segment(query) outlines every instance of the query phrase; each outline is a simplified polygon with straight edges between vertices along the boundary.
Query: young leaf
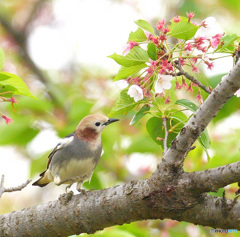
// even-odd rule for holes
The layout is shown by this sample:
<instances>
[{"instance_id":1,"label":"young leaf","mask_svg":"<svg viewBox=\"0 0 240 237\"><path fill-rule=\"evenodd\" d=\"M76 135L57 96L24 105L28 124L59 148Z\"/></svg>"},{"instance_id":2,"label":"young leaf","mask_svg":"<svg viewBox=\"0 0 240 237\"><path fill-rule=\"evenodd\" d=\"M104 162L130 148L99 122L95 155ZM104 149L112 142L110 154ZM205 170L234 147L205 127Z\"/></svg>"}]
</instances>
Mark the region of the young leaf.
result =
<instances>
[{"instance_id":1,"label":"young leaf","mask_svg":"<svg viewBox=\"0 0 240 237\"><path fill-rule=\"evenodd\" d=\"M157 49L154 43L149 43L147 47L148 48L147 52L149 56L152 60L156 60L157 58Z\"/></svg>"},{"instance_id":2,"label":"young leaf","mask_svg":"<svg viewBox=\"0 0 240 237\"><path fill-rule=\"evenodd\" d=\"M139 19L140 20L135 21L135 25L136 24L143 29L153 34L154 34L154 29L152 27L147 21Z\"/></svg>"},{"instance_id":3,"label":"young leaf","mask_svg":"<svg viewBox=\"0 0 240 237\"><path fill-rule=\"evenodd\" d=\"M209 161L210 158L208 151L209 147L210 149L210 145L211 141L207 130L206 128L198 139L199 142L202 147L206 153L206 154L208 158Z\"/></svg>"},{"instance_id":4,"label":"young leaf","mask_svg":"<svg viewBox=\"0 0 240 237\"><path fill-rule=\"evenodd\" d=\"M153 117L149 119L146 125L147 130L149 134L153 140L155 142L163 148L163 140L159 140L159 138L162 139L164 139L165 135L165 130L163 126L162 118L157 117ZM174 130L176 132L170 132L168 133L167 142L167 146L170 147L171 143L176 136L177 136L177 132L179 132L184 125L177 120L173 118L171 119L167 119L167 129L170 130L170 128L176 125L177 125Z\"/></svg>"},{"instance_id":5,"label":"young leaf","mask_svg":"<svg viewBox=\"0 0 240 237\"><path fill-rule=\"evenodd\" d=\"M141 28L138 28L135 32L131 32L129 35L128 41L143 42L143 41L147 40L147 38L144 32Z\"/></svg>"},{"instance_id":6,"label":"young leaf","mask_svg":"<svg viewBox=\"0 0 240 237\"><path fill-rule=\"evenodd\" d=\"M135 107L138 103L135 102L133 98L130 97L127 93L128 89L123 89L125 90L122 90L118 99L114 105L110 113L111 117L113 115L122 114L126 114Z\"/></svg>"},{"instance_id":7,"label":"young leaf","mask_svg":"<svg viewBox=\"0 0 240 237\"><path fill-rule=\"evenodd\" d=\"M146 67L147 65L144 63L145 64L141 64L129 67L124 67L122 66L119 70L117 75L115 76L114 81L120 80L121 79L125 79L140 71L142 69Z\"/></svg>"},{"instance_id":8,"label":"young leaf","mask_svg":"<svg viewBox=\"0 0 240 237\"><path fill-rule=\"evenodd\" d=\"M184 107L194 112L198 109L198 106L192 102L187 99L180 99L182 100L177 100L175 103Z\"/></svg>"},{"instance_id":9,"label":"young leaf","mask_svg":"<svg viewBox=\"0 0 240 237\"><path fill-rule=\"evenodd\" d=\"M224 36L221 40L221 42L218 46L217 50L215 51L221 52L225 50L227 50L234 51L235 47L233 45L235 41L239 39L239 36L235 34L231 34L233 35L228 35Z\"/></svg>"},{"instance_id":10,"label":"young leaf","mask_svg":"<svg viewBox=\"0 0 240 237\"><path fill-rule=\"evenodd\" d=\"M130 125L133 125L137 123L140 119L146 115L146 112L150 110L150 106L144 105L133 117L130 123Z\"/></svg>"},{"instance_id":11,"label":"young leaf","mask_svg":"<svg viewBox=\"0 0 240 237\"><path fill-rule=\"evenodd\" d=\"M2 70L4 66L5 56L4 52L2 48L0 48L0 70Z\"/></svg>"},{"instance_id":12,"label":"young leaf","mask_svg":"<svg viewBox=\"0 0 240 237\"><path fill-rule=\"evenodd\" d=\"M15 94L28 96L34 98L35 98L30 92L23 80L19 77L13 74L6 72L0 72L0 86L12 88L11 89L10 91L14 92L12 93Z\"/></svg>"},{"instance_id":13,"label":"young leaf","mask_svg":"<svg viewBox=\"0 0 240 237\"><path fill-rule=\"evenodd\" d=\"M188 119L186 115L182 112L176 109L172 109L174 110L170 110L168 116L170 119L173 119L180 122L184 125L186 124L184 123L186 123Z\"/></svg>"},{"instance_id":14,"label":"young leaf","mask_svg":"<svg viewBox=\"0 0 240 237\"><path fill-rule=\"evenodd\" d=\"M129 67L145 63L145 62L149 61L149 58L147 53L145 50L138 46L134 46L126 56L119 55L115 53L113 55L107 56L109 57L116 61L119 64L125 67Z\"/></svg>"},{"instance_id":15,"label":"young leaf","mask_svg":"<svg viewBox=\"0 0 240 237\"><path fill-rule=\"evenodd\" d=\"M197 31L200 27L195 25L190 22L188 22L188 18L184 17L181 17L182 20L179 22L172 22L171 27L170 25L170 30L168 33L168 35L172 35L171 36L179 39L188 40L192 38L196 33Z\"/></svg>"}]
</instances>

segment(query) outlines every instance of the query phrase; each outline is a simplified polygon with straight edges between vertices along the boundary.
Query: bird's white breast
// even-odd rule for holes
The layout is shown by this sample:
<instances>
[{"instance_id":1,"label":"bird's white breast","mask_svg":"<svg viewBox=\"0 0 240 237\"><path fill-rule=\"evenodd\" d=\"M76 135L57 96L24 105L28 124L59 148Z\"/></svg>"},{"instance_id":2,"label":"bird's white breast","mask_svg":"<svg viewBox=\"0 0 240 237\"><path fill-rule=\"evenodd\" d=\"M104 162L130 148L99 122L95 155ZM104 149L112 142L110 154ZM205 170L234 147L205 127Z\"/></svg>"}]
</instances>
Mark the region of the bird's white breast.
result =
<instances>
[{"instance_id":1,"label":"bird's white breast","mask_svg":"<svg viewBox=\"0 0 240 237\"><path fill-rule=\"evenodd\" d=\"M86 177L91 176L94 169L96 165L96 162L94 162L94 159L90 158L86 159L72 159L67 162L65 166L61 166L61 167L58 166L51 169L51 173L53 177L59 176L59 177L62 183L65 180L77 177L78 176L82 177Z\"/></svg>"}]
</instances>

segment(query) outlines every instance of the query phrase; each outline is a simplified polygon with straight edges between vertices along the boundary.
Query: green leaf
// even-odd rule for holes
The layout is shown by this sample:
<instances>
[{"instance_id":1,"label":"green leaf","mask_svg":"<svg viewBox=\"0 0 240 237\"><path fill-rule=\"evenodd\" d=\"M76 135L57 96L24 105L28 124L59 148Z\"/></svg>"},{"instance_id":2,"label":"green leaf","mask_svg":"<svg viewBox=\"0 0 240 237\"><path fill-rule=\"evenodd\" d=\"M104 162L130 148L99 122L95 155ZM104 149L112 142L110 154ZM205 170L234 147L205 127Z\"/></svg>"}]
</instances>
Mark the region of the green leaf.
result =
<instances>
[{"instance_id":1,"label":"green leaf","mask_svg":"<svg viewBox=\"0 0 240 237\"><path fill-rule=\"evenodd\" d=\"M209 147L210 149L210 145L211 141L207 130L206 128L198 139L199 142L205 151L209 161L210 158L208 151Z\"/></svg>"},{"instance_id":2,"label":"green leaf","mask_svg":"<svg viewBox=\"0 0 240 237\"><path fill-rule=\"evenodd\" d=\"M161 140L158 140L158 138L162 138L163 139L165 136L165 130L163 126L163 123L162 118L157 117L153 117L149 119L146 125L147 130L149 134L153 140L155 142L163 148L163 141ZM179 132L184 125L182 124L184 123L179 123L179 121L173 118L167 120L167 128L168 130L172 127L176 125L179 125L175 127L175 128L174 132L172 132L168 133L167 142L167 146L170 147L171 143L176 136L177 136L177 132Z\"/></svg>"},{"instance_id":3,"label":"green leaf","mask_svg":"<svg viewBox=\"0 0 240 237\"><path fill-rule=\"evenodd\" d=\"M186 115L182 112L176 109L172 109L174 110L170 110L168 116L170 119L173 119L180 122L184 125L186 124L184 123L186 123L188 119Z\"/></svg>"},{"instance_id":4,"label":"green leaf","mask_svg":"<svg viewBox=\"0 0 240 237\"><path fill-rule=\"evenodd\" d=\"M128 89L123 89L125 90L122 90L118 99L114 105L109 115L110 116L122 114L126 114L135 107L138 103L134 101L134 99L130 97L127 93Z\"/></svg>"},{"instance_id":5,"label":"green leaf","mask_svg":"<svg viewBox=\"0 0 240 237\"><path fill-rule=\"evenodd\" d=\"M234 51L235 49L235 47L233 45L235 41L239 39L239 36L235 34L231 34L233 35L227 35L222 38L220 44L219 43L217 50L215 51L221 51L219 52L226 50L230 51Z\"/></svg>"},{"instance_id":6,"label":"green leaf","mask_svg":"<svg viewBox=\"0 0 240 237\"><path fill-rule=\"evenodd\" d=\"M11 92L12 90L13 94L29 96L30 97L35 98L30 92L28 88L24 82L21 78L13 74L6 72L0 72L0 86L7 87L8 85Z\"/></svg>"},{"instance_id":7,"label":"green leaf","mask_svg":"<svg viewBox=\"0 0 240 237\"><path fill-rule=\"evenodd\" d=\"M147 21L139 19L140 20L135 21L135 25L136 24L143 29L153 34L154 34L154 29L152 27Z\"/></svg>"},{"instance_id":8,"label":"green leaf","mask_svg":"<svg viewBox=\"0 0 240 237\"><path fill-rule=\"evenodd\" d=\"M147 114L145 113L150 110L150 106L144 105L133 117L130 123L130 125L134 125L136 123L143 117Z\"/></svg>"},{"instance_id":9,"label":"green leaf","mask_svg":"<svg viewBox=\"0 0 240 237\"><path fill-rule=\"evenodd\" d=\"M196 33L197 31L200 27L195 25L190 22L188 22L188 18L184 17L180 17L183 19L179 22L173 22L172 20L172 23L170 27L170 32L169 30L168 35L172 35L171 36L179 39L188 40L192 38Z\"/></svg>"},{"instance_id":10,"label":"green leaf","mask_svg":"<svg viewBox=\"0 0 240 237\"><path fill-rule=\"evenodd\" d=\"M149 43L147 47L148 48L147 52L149 56L152 60L157 60L157 49L155 44L153 43Z\"/></svg>"},{"instance_id":11,"label":"green leaf","mask_svg":"<svg viewBox=\"0 0 240 237\"><path fill-rule=\"evenodd\" d=\"M4 52L2 48L0 48L0 70L2 70L4 66L5 56Z\"/></svg>"},{"instance_id":12,"label":"green leaf","mask_svg":"<svg viewBox=\"0 0 240 237\"><path fill-rule=\"evenodd\" d=\"M129 67L123 67L123 66L119 69L118 73L114 79L114 81L117 81L118 80L127 78L138 72L142 69L146 67L147 65L144 63L145 64L141 64Z\"/></svg>"},{"instance_id":13,"label":"green leaf","mask_svg":"<svg viewBox=\"0 0 240 237\"><path fill-rule=\"evenodd\" d=\"M135 32L131 32L129 35L128 41L142 42L147 40L147 38L144 32L141 28L138 28Z\"/></svg>"},{"instance_id":14,"label":"green leaf","mask_svg":"<svg viewBox=\"0 0 240 237\"><path fill-rule=\"evenodd\" d=\"M187 99L180 99L182 100L178 100L174 103L180 105L194 112L198 109L198 106L192 102Z\"/></svg>"},{"instance_id":15,"label":"green leaf","mask_svg":"<svg viewBox=\"0 0 240 237\"><path fill-rule=\"evenodd\" d=\"M138 46L134 46L126 56L119 55L115 53L113 55L107 56L109 57L116 61L119 64L125 67L129 67L145 63L145 62L149 61L149 58L147 53L145 50Z\"/></svg>"}]
</instances>

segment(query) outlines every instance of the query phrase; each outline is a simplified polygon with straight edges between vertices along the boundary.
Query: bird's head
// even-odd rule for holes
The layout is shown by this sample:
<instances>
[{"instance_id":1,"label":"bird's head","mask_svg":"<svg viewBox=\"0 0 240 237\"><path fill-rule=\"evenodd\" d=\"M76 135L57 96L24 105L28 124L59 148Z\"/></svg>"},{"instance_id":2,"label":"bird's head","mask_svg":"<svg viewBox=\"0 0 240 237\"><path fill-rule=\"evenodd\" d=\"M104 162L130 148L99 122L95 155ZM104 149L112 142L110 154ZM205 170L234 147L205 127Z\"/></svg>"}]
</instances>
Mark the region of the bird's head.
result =
<instances>
[{"instance_id":1,"label":"bird's head","mask_svg":"<svg viewBox=\"0 0 240 237\"><path fill-rule=\"evenodd\" d=\"M106 126L114 122L119 121L119 119L117 119L109 118L103 115L99 114L92 114L94 115L89 115L83 118L78 125L75 132L76 132L77 135L82 138L96 139L101 133Z\"/></svg>"}]
</instances>

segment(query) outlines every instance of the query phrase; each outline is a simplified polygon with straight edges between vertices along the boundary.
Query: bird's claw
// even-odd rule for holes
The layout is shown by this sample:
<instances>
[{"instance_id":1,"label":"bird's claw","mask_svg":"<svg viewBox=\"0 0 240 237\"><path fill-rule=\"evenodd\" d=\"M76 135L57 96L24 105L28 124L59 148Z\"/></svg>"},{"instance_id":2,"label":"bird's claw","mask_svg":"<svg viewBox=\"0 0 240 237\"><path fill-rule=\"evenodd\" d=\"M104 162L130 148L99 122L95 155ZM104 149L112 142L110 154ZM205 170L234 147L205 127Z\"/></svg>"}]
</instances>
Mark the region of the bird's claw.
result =
<instances>
[{"instance_id":1,"label":"bird's claw","mask_svg":"<svg viewBox=\"0 0 240 237\"><path fill-rule=\"evenodd\" d=\"M85 189L79 188L76 190L85 195L87 195L87 191Z\"/></svg>"}]
</instances>

